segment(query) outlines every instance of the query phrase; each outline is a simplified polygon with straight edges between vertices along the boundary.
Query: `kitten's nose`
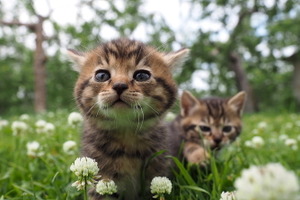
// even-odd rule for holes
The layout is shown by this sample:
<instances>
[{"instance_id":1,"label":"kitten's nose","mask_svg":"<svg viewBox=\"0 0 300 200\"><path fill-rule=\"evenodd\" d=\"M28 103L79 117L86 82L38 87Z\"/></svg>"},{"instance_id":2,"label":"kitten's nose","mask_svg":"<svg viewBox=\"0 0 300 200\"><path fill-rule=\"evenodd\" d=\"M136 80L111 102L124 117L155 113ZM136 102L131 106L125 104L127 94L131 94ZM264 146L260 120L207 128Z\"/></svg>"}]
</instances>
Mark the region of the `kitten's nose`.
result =
<instances>
[{"instance_id":1,"label":"kitten's nose","mask_svg":"<svg viewBox=\"0 0 300 200\"><path fill-rule=\"evenodd\" d=\"M121 95L123 92L124 91L127 89L128 89L128 85L124 83L115 83L112 88L116 91L118 95Z\"/></svg>"},{"instance_id":2,"label":"kitten's nose","mask_svg":"<svg viewBox=\"0 0 300 200\"><path fill-rule=\"evenodd\" d=\"M217 144L221 143L222 139L222 136L217 136L213 138L214 142Z\"/></svg>"}]
</instances>

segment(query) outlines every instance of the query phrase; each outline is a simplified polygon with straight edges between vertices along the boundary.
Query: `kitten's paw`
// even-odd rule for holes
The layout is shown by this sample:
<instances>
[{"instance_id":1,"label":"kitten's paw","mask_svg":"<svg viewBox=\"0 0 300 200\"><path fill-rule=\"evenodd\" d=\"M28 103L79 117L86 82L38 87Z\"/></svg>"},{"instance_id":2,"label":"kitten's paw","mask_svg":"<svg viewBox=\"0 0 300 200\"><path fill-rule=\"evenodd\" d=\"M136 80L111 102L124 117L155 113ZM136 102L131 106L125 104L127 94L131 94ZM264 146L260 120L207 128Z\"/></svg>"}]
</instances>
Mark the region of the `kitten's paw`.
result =
<instances>
[{"instance_id":1,"label":"kitten's paw","mask_svg":"<svg viewBox=\"0 0 300 200\"><path fill-rule=\"evenodd\" d=\"M188 163L193 164L197 164L206 165L208 161L209 157L209 155L205 149L201 148L199 148L195 150L188 155L187 158Z\"/></svg>"}]
</instances>

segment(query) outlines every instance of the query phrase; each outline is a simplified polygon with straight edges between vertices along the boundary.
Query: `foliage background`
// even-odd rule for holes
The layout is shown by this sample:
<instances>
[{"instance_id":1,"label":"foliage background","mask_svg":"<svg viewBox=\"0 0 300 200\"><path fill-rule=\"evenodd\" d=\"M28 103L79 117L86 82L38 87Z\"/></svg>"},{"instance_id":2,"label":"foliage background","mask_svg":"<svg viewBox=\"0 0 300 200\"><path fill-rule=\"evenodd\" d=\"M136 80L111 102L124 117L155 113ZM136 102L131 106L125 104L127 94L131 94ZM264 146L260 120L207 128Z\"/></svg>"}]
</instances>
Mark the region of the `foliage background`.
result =
<instances>
[{"instance_id":1,"label":"foliage background","mask_svg":"<svg viewBox=\"0 0 300 200\"><path fill-rule=\"evenodd\" d=\"M72 48L85 51L106 40L109 36L101 30L109 27L118 37L134 37L141 28L145 34L142 38L143 41L154 45L161 50L177 50L183 46L191 48L191 56L183 69L177 69L175 75L177 81L181 89L191 90L200 97L209 96L228 96L233 95L240 90L245 90L236 79L238 75L232 70L230 56L233 52L241 61L240 68L246 76L241 79L247 80L253 94L249 94L249 100L253 101L255 109L250 109L251 112L262 110L281 110L298 111L300 99L300 86L294 83L300 74L296 73L299 69L299 40L300 30L299 21L300 5L297 0L251 1L229 0L200 1L196 0L189 1L183 0L178 0L180 5L189 13L183 20L189 26L179 31L172 29L171 25L166 22L165 17L168 13L146 12L147 0L118 0L106 1L78 0L78 8L76 12L76 24L62 25L51 17L51 5L48 1L48 13L42 13L48 16L44 28L47 39L44 43L44 47L48 56L46 65L47 75L47 110L55 110L61 108L75 109L72 93L73 87L77 74L71 70L69 61L65 58L65 48ZM12 26L0 26L0 114L5 114L33 112L34 82L33 61L35 33L24 27ZM17 20L29 23L37 22L37 2L33 0L22 0L20 1L11 1L10 10L5 9L6 2L0 0L0 21L12 21ZM93 17L87 21L83 14L88 10ZM203 76L207 77L199 83L195 83L196 79L200 80ZM288 58L293 56L293 60Z\"/></svg>"}]
</instances>

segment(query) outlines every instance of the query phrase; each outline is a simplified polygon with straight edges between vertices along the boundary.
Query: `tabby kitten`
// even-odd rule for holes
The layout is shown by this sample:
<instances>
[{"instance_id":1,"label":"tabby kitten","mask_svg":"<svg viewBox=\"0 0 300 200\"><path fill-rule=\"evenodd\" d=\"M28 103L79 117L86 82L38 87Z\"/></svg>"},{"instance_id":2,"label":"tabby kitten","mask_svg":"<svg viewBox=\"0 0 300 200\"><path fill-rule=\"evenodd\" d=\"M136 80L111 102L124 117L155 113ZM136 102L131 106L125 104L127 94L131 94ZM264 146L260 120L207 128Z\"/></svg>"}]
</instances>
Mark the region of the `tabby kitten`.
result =
<instances>
[{"instance_id":1,"label":"tabby kitten","mask_svg":"<svg viewBox=\"0 0 300 200\"><path fill-rule=\"evenodd\" d=\"M153 158L147 167L144 162L155 153L168 148L168 140L166 128L161 122L165 113L174 103L177 93L177 89L171 73L171 68L182 65L188 54L188 49L183 49L179 51L170 53L162 53L149 46L137 41L126 39L118 39L103 44L88 52L83 53L72 50L68 52L73 61L77 64L75 68L80 74L76 84L74 93L78 105L84 117L84 128L82 142L82 155L95 159L100 169L99 173L102 177L114 180L118 188L118 194L114 197L127 200L144 199L141 195L141 185L145 184L145 188L149 188L150 181L156 176L168 176L169 161L163 155ZM103 198L93 190L89 193L92 200ZM145 177L141 177L143 168L145 168ZM141 180L146 179L144 184Z\"/></svg>"},{"instance_id":2,"label":"tabby kitten","mask_svg":"<svg viewBox=\"0 0 300 200\"><path fill-rule=\"evenodd\" d=\"M169 124L169 132L177 135L177 146L173 150L173 154L178 154L179 144L184 140L183 155L188 163L197 164L205 164L208 159L209 154L207 149L215 150L219 150L225 145L229 144L234 141L241 132L242 126L241 117L246 98L246 92L240 92L234 96L228 99L217 98L203 99L196 99L191 93L184 91L181 97L181 115L176 118L173 122Z\"/></svg>"}]
</instances>

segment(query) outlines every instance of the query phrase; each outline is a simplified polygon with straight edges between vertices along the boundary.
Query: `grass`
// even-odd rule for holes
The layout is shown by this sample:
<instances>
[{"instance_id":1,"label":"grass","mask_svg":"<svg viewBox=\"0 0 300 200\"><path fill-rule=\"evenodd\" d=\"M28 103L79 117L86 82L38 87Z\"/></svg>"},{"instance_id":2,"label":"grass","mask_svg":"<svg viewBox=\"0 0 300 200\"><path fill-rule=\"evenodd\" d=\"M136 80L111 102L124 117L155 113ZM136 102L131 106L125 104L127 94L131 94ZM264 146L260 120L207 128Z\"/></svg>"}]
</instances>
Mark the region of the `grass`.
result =
<instances>
[{"instance_id":1,"label":"grass","mask_svg":"<svg viewBox=\"0 0 300 200\"><path fill-rule=\"evenodd\" d=\"M28 132L21 135L13 136L11 126L13 121L20 121L19 116L8 117L9 125L0 128L0 200L9 199L20 199L24 200L29 199L63 199L83 199L83 195L70 185L76 180L74 175L70 172L69 168L73 161L79 156L79 146L75 153L71 155L65 153L62 148L62 144L68 140L75 140L79 145L80 133L80 127L71 127L67 122L68 113L65 111L58 111L58 112L32 116L26 121L30 128ZM299 180L300 174L300 162L299 149L294 149L285 144L286 137L297 140L297 144L300 149L300 115L287 113L267 114L259 114L245 115L243 132L239 139L231 145L225 148L219 153L212 157L208 166L204 168L186 165L173 157L176 167L173 171L176 177L172 180L173 186L173 190L171 194L166 196L166 199L179 200L219 200L222 191L230 191L234 190L233 184L235 179L240 176L242 170L252 165L263 165L272 162L279 162L286 168L295 172ZM42 150L46 154L37 158L27 156L26 143L32 141L37 141L41 144ZM54 133L50 134L37 133L35 126L35 122L40 119L53 123L56 127ZM245 142L250 140L255 136L261 136L264 140L264 145L255 148L246 146Z\"/></svg>"}]
</instances>

